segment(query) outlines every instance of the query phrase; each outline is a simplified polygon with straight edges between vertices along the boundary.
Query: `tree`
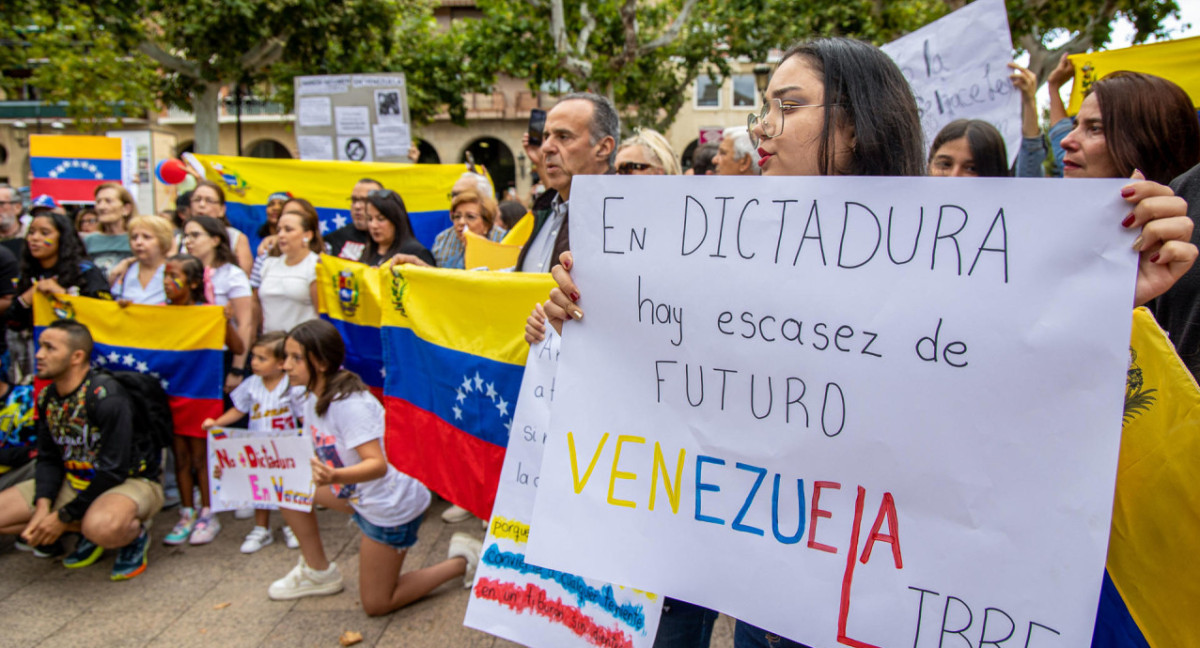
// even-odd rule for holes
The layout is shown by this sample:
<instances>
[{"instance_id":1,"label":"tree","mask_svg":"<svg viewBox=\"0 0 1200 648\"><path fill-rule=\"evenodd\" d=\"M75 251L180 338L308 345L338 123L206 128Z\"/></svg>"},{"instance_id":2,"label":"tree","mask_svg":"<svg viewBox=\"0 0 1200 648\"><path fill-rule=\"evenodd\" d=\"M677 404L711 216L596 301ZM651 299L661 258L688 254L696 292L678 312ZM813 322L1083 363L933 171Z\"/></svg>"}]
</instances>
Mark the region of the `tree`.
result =
<instances>
[{"instance_id":1,"label":"tree","mask_svg":"<svg viewBox=\"0 0 1200 648\"><path fill-rule=\"evenodd\" d=\"M1008 13L1014 48L1030 53L1030 70L1037 74L1040 85L1057 64L1062 53L1075 54L1105 47L1110 41L1113 24L1118 16L1128 19L1135 28L1134 43L1142 43L1152 36L1163 38L1169 36L1163 25L1167 17L1179 18L1179 6L1176 0L1029 0L1008 3ZM1049 43L1068 33L1070 38L1057 48L1050 47ZM961 0L945 0L952 10L966 4Z\"/></svg>"},{"instance_id":2,"label":"tree","mask_svg":"<svg viewBox=\"0 0 1200 648\"><path fill-rule=\"evenodd\" d=\"M817 0L651 0L478 0L484 16L471 27L467 50L472 60L488 71L528 79L532 91L553 84L605 94L624 110L630 123L666 130L687 98L686 90L701 73L723 78L731 74L730 62L739 58L764 62L771 49L782 47L815 33L839 34L883 43L946 12L944 4L938 0L910 0L903 2L853 0L835 5Z\"/></svg>"}]
</instances>

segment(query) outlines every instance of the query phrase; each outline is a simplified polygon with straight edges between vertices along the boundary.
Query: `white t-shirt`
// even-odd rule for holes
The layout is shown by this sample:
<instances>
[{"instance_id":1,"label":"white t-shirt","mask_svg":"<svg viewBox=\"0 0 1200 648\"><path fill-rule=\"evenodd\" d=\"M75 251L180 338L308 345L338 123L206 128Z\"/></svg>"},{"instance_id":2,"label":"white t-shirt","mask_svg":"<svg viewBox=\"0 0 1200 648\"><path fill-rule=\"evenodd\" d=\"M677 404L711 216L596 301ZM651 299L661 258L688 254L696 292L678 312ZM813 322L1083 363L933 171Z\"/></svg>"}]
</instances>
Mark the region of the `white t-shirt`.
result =
<instances>
[{"instance_id":1,"label":"white t-shirt","mask_svg":"<svg viewBox=\"0 0 1200 648\"><path fill-rule=\"evenodd\" d=\"M116 298L129 300L135 304L163 305L167 301L163 284L165 264L159 266L149 284L143 288L139 280L140 262L134 262L128 269L113 291Z\"/></svg>"},{"instance_id":2,"label":"white t-shirt","mask_svg":"<svg viewBox=\"0 0 1200 648\"><path fill-rule=\"evenodd\" d=\"M361 459L355 448L373 440L379 440L382 450L384 433L384 408L369 392L360 392L331 403L324 417L316 416L316 396L310 393L306 397L303 411L305 426L311 435L317 457L328 465L336 467L357 465ZM388 462L386 475L378 479L355 484L330 486L336 495L347 499L356 512L373 524L383 527L394 527L413 521L429 507L431 500L430 492L423 483L397 470Z\"/></svg>"},{"instance_id":3,"label":"white t-shirt","mask_svg":"<svg viewBox=\"0 0 1200 648\"><path fill-rule=\"evenodd\" d=\"M248 279L244 271L233 262L222 265L211 272L211 280L214 296L214 304L222 306L228 304L230 300L241 297L251 297L252 293Z\"/></svg>"},{"instance_id":4,"label":"white t-shirt","mask_svg":"<svg viewBox=\"0 0 1200 648\"><path fill-rule=\"evenodd\" d=\"M262 307L264 331L289 331L298 324L317 317L316 307L311 298L310 285L316 281L316 268L319 258L317 254L310 252L301 262L293 266L286 265L285 257L269 257L264 260L262 267L262 278L259 288L259 299Z\"/></svg>"},{"instance_id":5,"label":"white t-shirt","mask_svg":"<svg viewBox=\"0 0 1200 648\"><path fill-rule=\"evenodd\" d=\"M253 431L265 431L294 429L298 427L292 409L292 400L288 376L283 376L274 390L268 390L260 376L252 375L241 382L239 386L230 393L230 398L234 407L238 410L249 414L250 420L248 430Z\"/></svg>"}]
</instances>

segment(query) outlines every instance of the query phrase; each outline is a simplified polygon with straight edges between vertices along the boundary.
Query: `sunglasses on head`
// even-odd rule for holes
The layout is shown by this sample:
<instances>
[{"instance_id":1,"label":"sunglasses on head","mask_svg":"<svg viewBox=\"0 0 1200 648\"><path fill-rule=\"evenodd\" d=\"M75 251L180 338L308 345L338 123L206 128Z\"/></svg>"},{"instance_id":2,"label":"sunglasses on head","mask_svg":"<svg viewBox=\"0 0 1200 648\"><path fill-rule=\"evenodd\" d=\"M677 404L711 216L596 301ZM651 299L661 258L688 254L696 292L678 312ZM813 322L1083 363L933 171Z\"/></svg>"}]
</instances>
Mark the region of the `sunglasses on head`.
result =
<instances>
[{"instance_id":1,"label":"sunglasses on head","mask_svg":"<svg viewBox=\"0 0 1200 648\"><path fill-rule=\"evenodd\" d=\"M368 198L376 198L386 200L394 197L399 198L395 191L388 189L377 189L375 190L371 190L368 194Z\"/></svg>"},{"instance_id":2,"label":"sunglasses on head","mask_svg":"<svg viewBox=\"0 0 1200 648\"><path fill-rule=\"evenodd\" d=\"M617 173L623 175L629 175L636 171L643 171L653 168L653 165L647 163L629 162L624 162L617 166Z\"/></svg>"}]
</instances>

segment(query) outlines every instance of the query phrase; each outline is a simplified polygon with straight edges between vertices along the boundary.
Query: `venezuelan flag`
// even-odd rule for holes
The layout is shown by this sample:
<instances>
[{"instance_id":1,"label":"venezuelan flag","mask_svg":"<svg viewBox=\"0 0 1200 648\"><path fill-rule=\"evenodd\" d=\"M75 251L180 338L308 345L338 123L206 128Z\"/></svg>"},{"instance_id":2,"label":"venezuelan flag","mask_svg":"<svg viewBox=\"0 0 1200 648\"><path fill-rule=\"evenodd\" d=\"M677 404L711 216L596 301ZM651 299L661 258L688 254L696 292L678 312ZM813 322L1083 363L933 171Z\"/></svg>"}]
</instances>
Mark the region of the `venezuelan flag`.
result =
<instances>
[{"instance_id":1,"label":"venezuelan flag","mask_svg":"<svg viewBox=\"0 0 1200 648\"><path fill-rule=\"evenodd\" d=\"M265 206L270 193L285 191L309 201L317 208L324 234L350 223L350 197L353 187L362 178L372 178L400 194L404 201L417 238L427 247L431 248L436 235L449 226L449 192L464 170L463 165L403 164L269 159L227 156L196 155L205 168L207 178L222 185L226 193L228 218L232 225L249 235L254 250L258 242L257 230L266 220Z\"/></svg>"},{"instance_id":2,"label":"venezuelan flag","mask_svg":"<svg viewBox=\"0 0 1200 648\"><path fill-rule=\"evenodd\" d=\"M1113 518L1105 576L1103 583L1093 646L1175 648L1200 646L1200 617L1196 613L1200 595L1200 563L1195 556L1200 532L1200 434L1200 388L1151 314L1143 308L1135 310Z\"/></svg>"},{"instance_id":3,"label":"venezuelan flag","mask_svg":"<svg viewBox=\"0 0 1200 648\"><path fill-rule=\"evenodd\" d=\"M114 371L133 371L158 377L169 398L176 429L197 429L204 419L218 417L223 411L223 350L226 326L223 308L215 306L192 306L186 307L131 305L123 308L115 301L60 295L52 299L35 291L34 306L35 336L39 336L44 328L57 319L74 319L89 327L95 342L92 364Z\"/></svg>"},{"instance_id":4,"label":"venezuelan flag","mask_svg":"<svg viewBox=\"0 0 1200 648\"><path fill-rule=\"evenodd\" d=\"M122 178L122 142L120 138L97 136L31 135L30 140L30 160L32 176L31 194L35 196L45 194L52 196L60 203L93 203L95 187L106 182L120 182Z\"/></svg>"},{"instance_id":5,"label":"venezuelan flag","mask_svg":"<svg viewBox=\"0 0 1200 648\"><path fill-rule=\"evenodd\" d=\"M382 324L384 354L387 370L383 401L387 412L387 451L390 463L485 520L492 509L528 348L523 339L524 323L536 302L544 301L554 281L546 274L475 272L399 266L391 280L391 307L384 309Z\"/></svg>"},{"instance_id":6,"label":"venezuelan flag","mask_svg":"<svg viewBox=\"0 0 1200 648\"><path fill-rule=\"evenodd\" d=\"M346 346L345 367L359 375L378 396L382 396L385 375L380 327L383 298L381 291L381 270L363 264L322 254L317 269L319 311L321 317L334 325L341 334Z\"/></svg>"},{"instance_id":7,"label":"venezuelan flag","mask_svg":"<svg viewBox=\"0 0 1200 648\"><path fill-rule=\"evenodd\" d=\"M1092 83L1112 72L1121 70L1151 74L1167 79L1177 84L1190 95L1194 106L1200 106L1200 67L1196 64L1200 56L1200 36L1135 46L1121 49L1071 55L1069 59L1074 63L1075 77L1071 95L1067 109L1068 114L1075 115Z\"/></svg>"}]
</instances>

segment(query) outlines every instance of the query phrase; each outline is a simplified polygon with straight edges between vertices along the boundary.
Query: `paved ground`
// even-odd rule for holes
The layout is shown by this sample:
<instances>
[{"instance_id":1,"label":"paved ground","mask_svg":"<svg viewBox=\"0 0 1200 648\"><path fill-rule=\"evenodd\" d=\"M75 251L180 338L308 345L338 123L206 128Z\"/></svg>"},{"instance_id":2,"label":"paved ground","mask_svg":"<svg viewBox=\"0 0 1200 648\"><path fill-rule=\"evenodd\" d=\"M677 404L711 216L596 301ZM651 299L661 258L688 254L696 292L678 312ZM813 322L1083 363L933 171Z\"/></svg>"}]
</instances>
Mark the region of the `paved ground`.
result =
<instances>
[{"instance_id":1,"label":"paved ground","mask_svg":"<svg viewBox=\"0 0 1200 648\"><path fill-rule=\"evenodd\" d=\"M155 521L148 570L130 582L114 583L109 580L114 552L92 567L68 571L57 561L43 560L13 549L12 536L0 536L0 647L231 647L336 647L344 630L363 634L362 646L419 648L497 648L516 645L462 626L469 593L459 585L446 584L422 601L383 618L368 618L361 610L358 592L358 531L346 516L325 510L319 514L322 536L330 556L342 568L346 589L339 595L284 602L270 601L265 593L269 583L287 573L298 559L298 551L288 550L276 530L276 543L248 557L237 550L253 521L234 520L232 514L221 514L224 529L213 545L166 547L160 541L178 517L175 510L162 512ZM436 499L420 530L420 539L406 557L404 572L444 560L452 533L465 530L482 538L481 524L475 520L448 526L439 515L449 504ZM714 631L713 648L732 646L732 621L721 616ZM278 530L279 518L273 515L272 524Z\"/></svg>"}]
</instances>

